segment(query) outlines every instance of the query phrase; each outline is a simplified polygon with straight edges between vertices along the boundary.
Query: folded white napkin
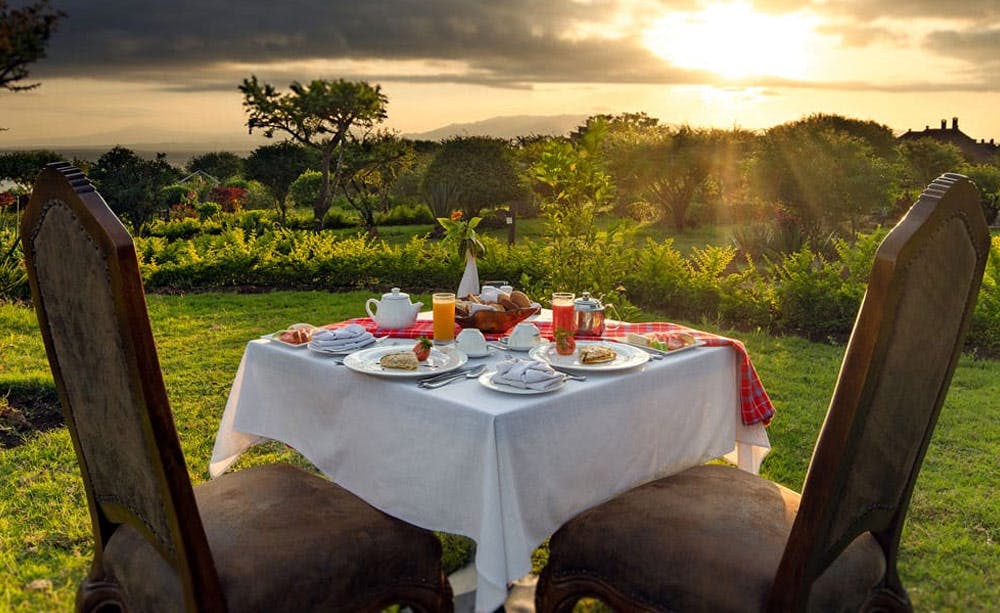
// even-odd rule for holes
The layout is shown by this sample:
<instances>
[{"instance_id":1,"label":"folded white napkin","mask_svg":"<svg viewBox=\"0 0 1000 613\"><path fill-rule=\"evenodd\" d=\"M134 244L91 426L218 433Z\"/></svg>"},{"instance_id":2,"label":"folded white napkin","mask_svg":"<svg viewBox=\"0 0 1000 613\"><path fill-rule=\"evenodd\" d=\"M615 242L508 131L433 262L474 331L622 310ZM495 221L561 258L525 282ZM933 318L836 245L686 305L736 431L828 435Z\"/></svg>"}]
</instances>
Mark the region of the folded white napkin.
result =
<instances>
[{"instance_id":1,"label":"folded white napkin","mask_svg":"<svg viewBox=\"0 0 1000 613\"><path fill-rule=\"evenodd\" d=\"M487 304L471 303L468 311L470 316L479 311L495 311L491 306Z\"/></svg>"},{"instance_id":2,"label":"folded white napkin","mask_svg":"<svg viewBox=\"0 0 1000 613\"><path fill-rule=\"evenodd\" d=\"M485 286L481 288L479 296L480 300L485 303L497 303L500 293L498 288L491 286Z\"/></svg>"},{"instance_id":3,"label":"folded white napkin","mask_svg":"<svg viewBox=\"0 0 1000 613\"><path fill-rule=\"evenodd\" d=\"M496 367L496 372L491 379L493 383L516 387L524 389L547 390L556 387L562 383L564 375L545 363L537 360L515 358L499 362Z\"/></svg>"},{"instance_id":4,"label":"folded white napkin","mask_svg":"<svg viewBox=\"0 0 1000 613\"><path fill-rule=\"evenodd\" d=\"M341 328L331 330L325 329L314 332L310 345L317 349L329 351L341 351L364 347L374 342L374 336L358 324L350 324Z\"/></svg>"}]
</instances>

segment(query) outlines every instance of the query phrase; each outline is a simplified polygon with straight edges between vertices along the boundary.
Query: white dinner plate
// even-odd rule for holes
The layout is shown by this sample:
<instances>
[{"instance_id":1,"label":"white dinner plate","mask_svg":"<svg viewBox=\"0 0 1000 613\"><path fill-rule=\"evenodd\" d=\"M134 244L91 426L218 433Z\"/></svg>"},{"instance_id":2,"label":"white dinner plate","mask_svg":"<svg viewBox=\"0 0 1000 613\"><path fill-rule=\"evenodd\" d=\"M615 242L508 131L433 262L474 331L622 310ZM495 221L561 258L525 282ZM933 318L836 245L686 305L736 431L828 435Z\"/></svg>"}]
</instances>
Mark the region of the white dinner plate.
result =
<instances>
[{"instance_id":1,"label":"white dinner plate","mask_svg":"<svg viewBox=\"0 0 1000 613\"><path fill-rule=\"evenodd\" d=\"M596 341L582 341L577 341L577 351L570 355L558 355L554 343L545 343L534 348L529 353L529 357L543 361L549 364L554 368L571 372L610 372L634 368L647 362L651 358L649 353L636 347L619 343ZM615 351L617 355L614 360L606 362L590 364L580 363L578 354L579 348L588 345L603 345Z\"/></svg>"},{"instance_id":2,"label":"white dinner plate","mask_svg":"<svg viewBox=\"0 0 1000 613\"><path fill-rule=\"evenodd\" d=\"M291 348L300 349L305 348L308 344L308 342L304 343L290 343L285 341L280 338L281 334L287 331L287 329L283 329L263 336L260 338L265 338L284 346Z\"/></svg>"},{"instance_id":3,"label":"white dinner plate","mask_svg":"<svg viewBox=\"0 0 1000 613\"><path fill-rule=\"evenodd\" d=\"M494 383L491 378L496 374L496 370L491 370L483 373L478 379L479 383L485 387L500 392L509 394L528 395L540 394L553 392L562 388L566 382L565 378L559 385L551 388L539 390Z\"/></svg>"},{"instance_id":4,"label":"white dinner plate","mask_svg":"<svg viewBox=\"0 0 1000 613\"><path fill-rule=\"evenodd\" d=\"M415 370L389 369L381 367L379 360L386 354L403 352L411 350L413 343L384 346L380 346L359 350L349 354L344 359L343 364L352 370L366 374L394 378L413 378L444 373L457 369L467 362L468 356L455 348L446 352L432 347L429 357Z\"/></svg>"}]
</instances>

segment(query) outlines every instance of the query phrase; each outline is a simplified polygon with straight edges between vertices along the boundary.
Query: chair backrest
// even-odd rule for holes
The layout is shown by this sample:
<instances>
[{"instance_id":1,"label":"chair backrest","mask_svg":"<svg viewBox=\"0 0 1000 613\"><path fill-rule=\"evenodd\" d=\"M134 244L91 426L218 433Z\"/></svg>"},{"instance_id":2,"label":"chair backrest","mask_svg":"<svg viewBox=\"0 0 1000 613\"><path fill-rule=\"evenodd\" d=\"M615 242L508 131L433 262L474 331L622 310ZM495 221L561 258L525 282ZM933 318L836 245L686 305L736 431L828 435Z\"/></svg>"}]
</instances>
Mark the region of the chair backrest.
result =
<instances>
[{"instance_id":1,"label":"chair backrest","mask_svg":"<svg viewBox=\"0 0 1000 613\"><path fill-rule=\"evenodd\" d=\"M119 525L128 524L145 536L177 571L190 609L212 609L224 607L215 571L172 418L153 339L134 244L125 228L82 173L65 162L48 165L40 174L22 221L21 233L32 298L65 417L78 458L90 508L95 540L94 573L100 573L103 548Z\"/></svg>"},{"instance_id":2,"label":"chair backrest","mask_svg":"<svg viewBox=\"0 0 1000 613\"><path fill-rule=\"evenodd\" d=\"M860 533L872 532L885 552L888 570L886 581L894 587L900 585L895 569L899 538L911 493L961 350L978 294L991 242L976 188L965 176L947 173L932 183L878 248L867 290L849 342L827 416L815 448L802 493L801 504L775 582L771 603L774 609L802 609L812 582Z\"/></svg>"}]
</instances>

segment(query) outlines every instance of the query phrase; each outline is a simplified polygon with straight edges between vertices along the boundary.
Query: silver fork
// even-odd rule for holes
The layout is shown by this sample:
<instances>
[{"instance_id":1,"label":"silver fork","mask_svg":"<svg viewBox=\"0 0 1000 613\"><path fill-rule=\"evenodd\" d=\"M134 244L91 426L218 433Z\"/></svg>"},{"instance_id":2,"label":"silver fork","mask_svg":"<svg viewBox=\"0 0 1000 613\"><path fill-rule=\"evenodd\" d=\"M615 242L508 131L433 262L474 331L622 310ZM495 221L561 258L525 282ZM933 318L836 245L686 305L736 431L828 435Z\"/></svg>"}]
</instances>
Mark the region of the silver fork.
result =
<instances>
[{"instance_id":1,"label":"silver fork","mask_svg":"<svg viewBox=\"0 0 1000 613\"><path fill-rule=\"evenodd\" d=\"M487 365L483 364L462 372L460 372L450 377L446 377L429 382L424 381L418 382L418 387L425 389L435 389L451 383L458 380L467 378L468 379L476 378L483 373Z\"/></svg>"}]
</instances>

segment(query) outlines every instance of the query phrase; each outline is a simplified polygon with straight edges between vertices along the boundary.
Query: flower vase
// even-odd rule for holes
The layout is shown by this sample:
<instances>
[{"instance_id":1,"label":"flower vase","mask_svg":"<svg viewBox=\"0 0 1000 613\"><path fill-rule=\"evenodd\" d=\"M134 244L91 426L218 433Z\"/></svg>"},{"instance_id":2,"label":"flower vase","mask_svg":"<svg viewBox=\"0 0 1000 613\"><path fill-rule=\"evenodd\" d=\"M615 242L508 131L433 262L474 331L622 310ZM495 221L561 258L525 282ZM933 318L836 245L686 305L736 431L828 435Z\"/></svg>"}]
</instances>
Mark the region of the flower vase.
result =
<instances>
[{"instance_id":1,"label":"flower vase","mask_svg":"<svg viewBox=\"0 0 1000 613\"><path fill-rule=\"evenodd\" d=\"M479 276L476 259L471 250L466 252L466 264L464 272L458 287L457 296L461 298L470 294L478 295L480 291Z\"/></svg>"}]
</instances>

